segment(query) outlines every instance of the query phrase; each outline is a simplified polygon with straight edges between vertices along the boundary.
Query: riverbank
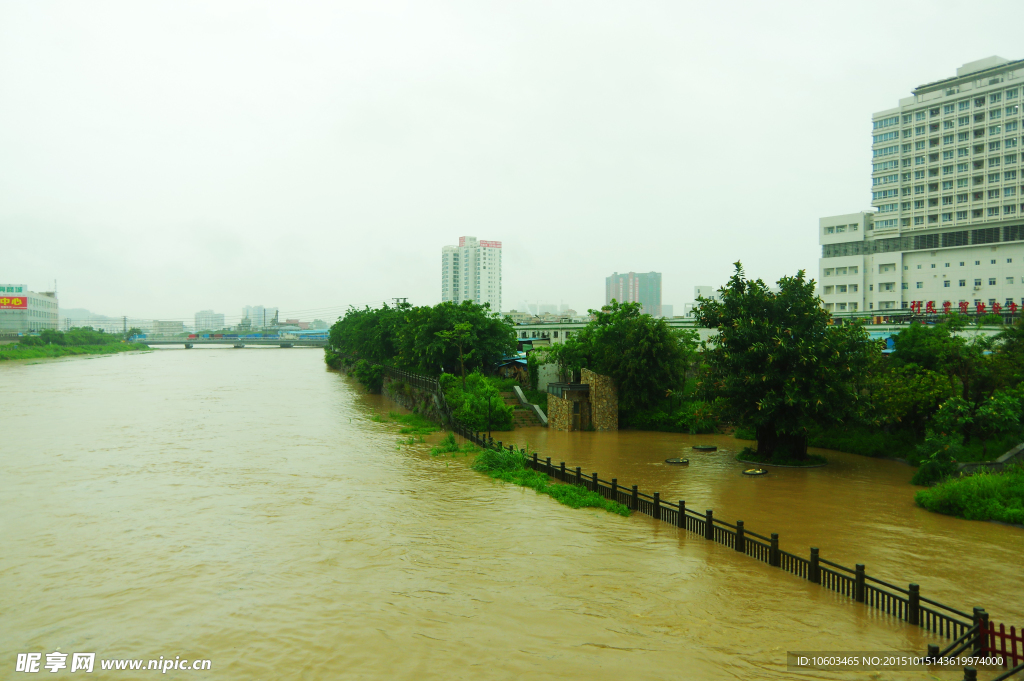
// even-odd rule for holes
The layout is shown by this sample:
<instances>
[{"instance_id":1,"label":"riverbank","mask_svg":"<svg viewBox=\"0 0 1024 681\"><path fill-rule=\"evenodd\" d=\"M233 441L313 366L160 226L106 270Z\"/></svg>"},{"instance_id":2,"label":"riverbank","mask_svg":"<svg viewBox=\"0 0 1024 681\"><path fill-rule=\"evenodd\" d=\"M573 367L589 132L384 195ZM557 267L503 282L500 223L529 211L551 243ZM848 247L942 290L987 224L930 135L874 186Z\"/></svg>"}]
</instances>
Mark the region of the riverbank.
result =
<instances>
[{"instance_id":1,"label":"riverbank","mask_svg":"<svg viewBox=\"0 0 1024 681\"><path fill-rule=\"evenodd\" d=\"M996 521L1013 525L1024 526L1024 467L1016 466L1003 472L995 473L982 472L969 476L948 479L930 488L916 493L915 502L927 510L970 520L983 520Z\"/></svg>"},{"instance_id":2,"label":"riverbank","mask_svg":"<svg viewBox=\"0 0 1024 681\"><path fill-rule=\"evenodd\" d=\"M138 343L113 343L102 345L63 346L59 345L27 346L16 344L5 346L0 346L0 360L17 360L43 358L53 358L78 355L115 354L124 352L143 351L151 350L148 346Z\"/></svg>"}]
</instances>

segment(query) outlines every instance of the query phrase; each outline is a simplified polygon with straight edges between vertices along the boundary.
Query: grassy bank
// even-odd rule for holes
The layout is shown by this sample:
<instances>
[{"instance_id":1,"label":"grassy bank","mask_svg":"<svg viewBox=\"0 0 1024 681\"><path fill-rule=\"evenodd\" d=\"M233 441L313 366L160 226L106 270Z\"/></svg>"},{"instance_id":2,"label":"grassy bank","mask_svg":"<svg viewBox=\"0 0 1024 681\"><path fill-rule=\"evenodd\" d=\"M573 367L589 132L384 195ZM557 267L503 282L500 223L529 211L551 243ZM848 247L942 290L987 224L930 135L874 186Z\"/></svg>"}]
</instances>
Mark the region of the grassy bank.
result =
<instances>
[{"instance_id":1,"label":"grassy bank","mask_svg":"<svg viewBox=\"0 0 1024 681\"><path fill-rule=\"evenodd\" d=\"M518 451L498 450L484 450L475 458L472 468L495 479L533 489L540 494L547 494L562 504L574 508L598 508L627 517L631 513L626 506L607 499L596 492L588 490L582 486L553 483L546 474L526 468L523 455Z\"/></svg>"},{"instance_id":2,"label":"grassy bank","mask_svg":"<svg viewBox=\"0 0 1024 681\"><path fill-rule=\"evenodd\" d=\"M1018 466L1001 473L982 472L972 476L950 478L929 489L919 491L915 496L916 503L927 510L973 520L993 520L1015 524L1024 524L1024 467Z\"/></svg>"},{"instance_id":3,"label":"grassy bank","mask_svg":"<svg viewBox=\"0 0 1024 681\"><path fill-rule=\"evenodd\" d=\"M62 346L58 345L26 346L15 344L0 347L0 360L13 360L43 358L54 358L66 356L81 355L112 354L133 351L150 350L147 345L135 343L112 343L103 345Z\"/></svg>"}]
</instances>

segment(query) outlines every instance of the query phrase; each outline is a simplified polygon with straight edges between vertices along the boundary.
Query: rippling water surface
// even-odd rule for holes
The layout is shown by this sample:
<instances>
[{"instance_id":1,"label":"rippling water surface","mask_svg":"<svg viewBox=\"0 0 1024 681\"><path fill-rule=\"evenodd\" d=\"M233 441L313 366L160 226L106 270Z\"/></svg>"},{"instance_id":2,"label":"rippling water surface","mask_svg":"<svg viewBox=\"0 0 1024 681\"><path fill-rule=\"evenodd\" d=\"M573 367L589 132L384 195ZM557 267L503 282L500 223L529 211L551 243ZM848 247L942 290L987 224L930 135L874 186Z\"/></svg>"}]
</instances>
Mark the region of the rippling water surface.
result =
<instances>
[{"instance_id":1,"label":"rippling water surface","mask_svg":"<svg viewBox=\"0 0 1024 681\"><path fill-rule=\"evenodd\" d=\"M431 458L426 444L401 446L395 426L370 419L396 407L323 368L321 352L305 350L219 348L0 365L0 546L0 677L10 677L16 652L96 652L99 658L187 657L212 659L212 672L169 672L163 677L241 680L362 678L489 679L521 678L786 679L785 650L923 650L928 641L917 631L729 550L641 516L625 518L591 510L574 511L524 489L498 484L466 468L466 460ZM536 429L507 435L574 464L747 523L750 530L781 533L783 547L800 553L813 542L828 557L921 582L923 592L968 607L975 596L998 617L1022 622L1020 529L935 516L913 508L908 469L897 464L832 454L833 465L817 471L778 472L761 479L743 478L726 450L707 456L686 451L697 439L736 449L732 439L646 433L555 433ZM917 672L870 672L870 678L959 678L953 671L936 676ZM666 466L662 460L684 452L692 459L688 470ZM849 679L849 674L817 672L799 677ZM132 672L108 672L111 678L132 678Z\"/></svg>"}]
</instances>

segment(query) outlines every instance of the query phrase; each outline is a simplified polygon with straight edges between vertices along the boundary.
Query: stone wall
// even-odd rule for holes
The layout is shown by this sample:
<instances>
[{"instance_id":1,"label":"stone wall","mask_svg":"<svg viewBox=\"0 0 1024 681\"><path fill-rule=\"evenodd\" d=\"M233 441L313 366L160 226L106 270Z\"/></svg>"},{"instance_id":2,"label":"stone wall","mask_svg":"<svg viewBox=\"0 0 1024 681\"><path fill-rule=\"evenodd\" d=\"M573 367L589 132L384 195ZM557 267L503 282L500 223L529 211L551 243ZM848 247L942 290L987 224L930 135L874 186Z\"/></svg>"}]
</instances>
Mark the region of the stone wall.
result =
<instances>
[{"instance_id":1,"label":"stone wall","mask_svg":"<svg viewBox=\"0 0 1024 681\"><path fill-rule=\"evenodd\" d=\"M421 390L401 381L397 381L385 375L383 383L382 394L389 399L414 412L430 420L443 425L446 421L440 406L439 400L433 392Z\"/></svg>"},{"instance_id":2,"label":"stone wall","mask_svg":"<svg viewBox=\"0 0 1024 681\"><path fill-rule=\"evenodd\" d=\"M591 422L595 430L599 431L618 430L618 404L617 393L611 377L597 374L589 369L581 369L581 382L589 385L589 395L591 407Z\"/></svg>"},{"instance_id":3,"label":"stone wall","mask_svg":"<svg viewBox=\"0 0 1024 681\"><path fill-rule=\"evenodd\" d=\"M548 425L550 429L557 430L567 431L571 429L572 405L572 401L549 394L548 397Z\"/></svg>"}]
</instances>

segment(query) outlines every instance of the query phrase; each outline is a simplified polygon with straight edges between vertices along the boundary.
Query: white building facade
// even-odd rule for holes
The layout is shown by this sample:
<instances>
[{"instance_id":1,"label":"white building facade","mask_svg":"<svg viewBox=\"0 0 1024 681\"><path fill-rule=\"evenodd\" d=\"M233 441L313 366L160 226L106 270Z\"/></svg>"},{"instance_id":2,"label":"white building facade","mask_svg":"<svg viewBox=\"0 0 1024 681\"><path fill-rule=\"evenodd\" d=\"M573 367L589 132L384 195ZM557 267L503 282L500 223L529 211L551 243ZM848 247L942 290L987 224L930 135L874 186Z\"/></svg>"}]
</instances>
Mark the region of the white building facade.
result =
<instances>
[{"instance_id":1,"label":"white building facade","mask_svg":"<svg viewBox=\"0 0 1024 681\"><path fill-rule=\"evenodd\" d=\"M468 300L481 304L489 304L492 312L501 312L502 280L502 242L479 240L475 237L460 237L458 246L444 246L442 250L441 301L459 303Z\"/></svg>"},{"instance_id":2,"label":"white building facade","mask_svg":"<svg viewBox=\"0 0 1024 681\"><path fill-rule=\"evenodd\" d=\"M884 313L889 310L927 309L980 312L1016 309L1024 303L1024 180L1021 176L1022 123L1020 102L1024 96L1024 60L1010 61L996 56L961 66L956 76L918 87L895 108L872 115L872 205L876 211L826 217L819 220L819 241L823 249L819 265L820 294L826 308L837 313Z\"/></svg>"},{"instance_id":3,"label":"white building facade","mask_svg":"<svg viewBox=\"0 0 1024 681\"><path fill-rule=\"evenodd\" d=\"M13 333L37 332L47 329L59 329L59 308L56 292L32 292L23 284L0 284L0 332Z\"/></svg>"},{"instance_id":4,"label":"white building facade","mask_svg":"<svg viewBox=\"0 0 1024 681\"><path fill-rule=\"evenodd\" d=\"M214 313L213 310L205 310L197 312L194 316L195 328L196 332L207 330L211 330L218 331L225 328L225 315L222 313Z\"/></svg>"}]
</instances>

